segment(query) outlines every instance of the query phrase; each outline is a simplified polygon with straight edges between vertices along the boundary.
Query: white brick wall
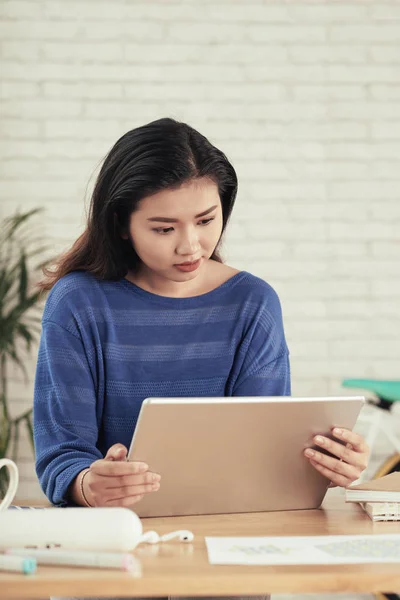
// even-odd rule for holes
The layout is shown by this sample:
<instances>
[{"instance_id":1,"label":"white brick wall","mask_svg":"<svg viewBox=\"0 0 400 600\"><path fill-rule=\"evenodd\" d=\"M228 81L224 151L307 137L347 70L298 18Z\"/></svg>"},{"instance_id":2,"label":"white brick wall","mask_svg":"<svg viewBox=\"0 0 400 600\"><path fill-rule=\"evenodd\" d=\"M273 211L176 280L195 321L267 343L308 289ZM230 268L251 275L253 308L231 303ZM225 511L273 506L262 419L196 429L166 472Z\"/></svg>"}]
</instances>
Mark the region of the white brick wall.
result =
<instances>
[{"instance_id":1,"label":"white brick wall","mask_svg":"<svg viewBox=\"0 0 400 600\"><path fill-rule=\"evenodd\" d=\"M68 245L82 229L87 181L110 146L128 129L165 115L188 121L227 153L238 171L240 187L236 210L224 247L228 263L261 276L274 285L281 297L292 358L294 394L341 393L340 379L351 376L399 378L400 336L399 190L400 176L400 2L393 0L382 3L371 0L340 2L201 0L138 2L131 0L98 1L2 0L0 7L1 98L0 147L1 213L8 214L16 208L46 207L43 230L57 252ZM21 455L22 473L21 497L38 495L27 445ZM32 401L32 380L28 386L13 381L11 390L16 411ZM28 360L33 379L35 358Z\"/></svg>"}]
</instances>

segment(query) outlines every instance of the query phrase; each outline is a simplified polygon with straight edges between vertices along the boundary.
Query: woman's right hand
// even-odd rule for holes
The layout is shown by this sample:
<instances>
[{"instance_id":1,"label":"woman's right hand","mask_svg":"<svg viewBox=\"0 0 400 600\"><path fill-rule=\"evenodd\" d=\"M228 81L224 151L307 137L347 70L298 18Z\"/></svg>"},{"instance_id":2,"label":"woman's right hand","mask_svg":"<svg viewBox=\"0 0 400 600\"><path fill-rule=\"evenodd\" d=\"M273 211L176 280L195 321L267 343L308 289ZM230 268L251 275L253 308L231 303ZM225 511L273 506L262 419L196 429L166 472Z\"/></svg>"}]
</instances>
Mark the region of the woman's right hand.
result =
<instances>
[{"instance_id":1,"label":"woman's right hand","mask_svg":"<svg viewBox=\"0 0 400 600\"><path fill-rule=\"evenodd\" d=\"M115 444L108 451L104 459L96 460L91 466L83 481L83 489L88 502L95 507L130 507L143 498L145 494L158 491L160 484L160 475L150 471L147 464L137 461L127 461L127 448L121 444Z\"/></svg>"}]
</instances>

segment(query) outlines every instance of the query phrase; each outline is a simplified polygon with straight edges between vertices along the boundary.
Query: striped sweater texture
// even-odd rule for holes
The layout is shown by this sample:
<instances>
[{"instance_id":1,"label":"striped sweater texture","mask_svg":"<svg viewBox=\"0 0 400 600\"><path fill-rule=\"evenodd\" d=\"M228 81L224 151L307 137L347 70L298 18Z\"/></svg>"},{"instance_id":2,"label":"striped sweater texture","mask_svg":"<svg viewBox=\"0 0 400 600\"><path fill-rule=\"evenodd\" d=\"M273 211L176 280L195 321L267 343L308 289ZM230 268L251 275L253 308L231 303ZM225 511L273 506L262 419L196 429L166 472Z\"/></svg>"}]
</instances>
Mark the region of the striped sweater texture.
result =
<instances>
[{"instance_id":1,"label":"striped sweater texture","mask_svg":"<svg viewBox=\"0 0 400 600\"><path fill-rule=\"evenodd\" d=\"M129 447L143 400L148 397L290 396L290 376L288 351L284 335L280 303L276 292L265 282L247 272L242 271L214 290L200 296L185 298L164 297L146 291L125 279L117 281L99 281L86 272L74 272L61 279L50 292L45 307L35 382L34 405L34 429L36 452L36 469L43 490L52 503L62 506L68 504L68 488L78 473L94 461L104 456L110 446L118 442Z\"/></svg>"}]
</instances>

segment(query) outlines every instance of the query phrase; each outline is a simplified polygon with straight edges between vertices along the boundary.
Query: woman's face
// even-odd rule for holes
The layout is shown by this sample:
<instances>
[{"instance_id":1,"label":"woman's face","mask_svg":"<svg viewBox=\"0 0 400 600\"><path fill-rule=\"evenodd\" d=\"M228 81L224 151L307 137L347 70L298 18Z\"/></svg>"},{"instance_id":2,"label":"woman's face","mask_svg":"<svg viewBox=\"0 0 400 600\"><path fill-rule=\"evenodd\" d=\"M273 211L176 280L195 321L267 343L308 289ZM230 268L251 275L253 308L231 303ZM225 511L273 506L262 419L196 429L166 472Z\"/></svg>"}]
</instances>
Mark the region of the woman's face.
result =
<instances>
[{"instance_id":1,"label":"woman's face","mask_svg":"<svg viewBox=\"0 0 400 600\"><path fill-rule=\"evenodd\" d=\"M211 256L220 238L222 231L222 208L217 185L208 178L201 178L187 183L176 189L167 189L145 198L140 202L139 207L130 217L129 236L137 254L142 262L140 274L175 282L183 282L193 280L201 273L206 262Z\"/></svg>"}]
</instances>

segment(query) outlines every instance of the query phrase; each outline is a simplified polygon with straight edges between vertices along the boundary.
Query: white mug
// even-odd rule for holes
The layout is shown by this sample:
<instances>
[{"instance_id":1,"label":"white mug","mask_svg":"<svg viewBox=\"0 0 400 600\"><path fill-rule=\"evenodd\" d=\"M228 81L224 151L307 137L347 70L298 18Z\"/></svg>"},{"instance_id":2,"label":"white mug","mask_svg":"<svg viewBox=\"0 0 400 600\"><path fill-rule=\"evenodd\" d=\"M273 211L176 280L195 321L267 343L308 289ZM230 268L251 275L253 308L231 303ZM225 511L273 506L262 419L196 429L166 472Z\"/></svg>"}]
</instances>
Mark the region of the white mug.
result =
<instances>
[{"instance_id":1,"label":"white mug","mask_svg":"<svg viewBox=\"0 0 400 600\"><path fill-rule=\"evenodd\" d=\"M7 458L2 458L4 459L0 459L0 469L7 466L9 473L9 486L5 495L0 505L0 511L8 508L13 500L15 495L17 491L19 480L19 475L17 465L11 460Z\"/></svg>"}]
</instances>

